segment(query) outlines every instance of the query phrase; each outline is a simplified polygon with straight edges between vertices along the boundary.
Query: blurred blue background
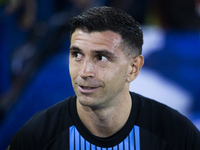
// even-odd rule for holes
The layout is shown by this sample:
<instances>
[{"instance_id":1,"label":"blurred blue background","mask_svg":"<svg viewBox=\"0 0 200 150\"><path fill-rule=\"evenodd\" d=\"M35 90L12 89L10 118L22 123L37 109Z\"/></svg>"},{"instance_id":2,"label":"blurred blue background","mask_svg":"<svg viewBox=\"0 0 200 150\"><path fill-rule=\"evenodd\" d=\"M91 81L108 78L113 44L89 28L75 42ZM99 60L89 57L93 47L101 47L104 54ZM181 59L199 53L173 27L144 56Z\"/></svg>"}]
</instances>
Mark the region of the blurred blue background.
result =
<instances>
[{"instance_id":1,"label":"blurred blue background","mask_svg":"<svg viewBox=\"0 0 200 150\"><path fill-rule=\"evenodd\" d=\"M141 23L144 33L144 37L143 54L145 58L145 63L137 79L131 83L130 90L155 99L179 111L186 116L200 129L200 26L200 1L198 0L100 0L0 0L0 150L5 150L11 139L14 133L18 131L23 124L35 113L56 103L74 94L70 79L68 66L69 31L69 19L74 16L93 6L104 6L102 5L117 7L122 9L134 17L137 21Z\"/></svg>"}]
</instances>

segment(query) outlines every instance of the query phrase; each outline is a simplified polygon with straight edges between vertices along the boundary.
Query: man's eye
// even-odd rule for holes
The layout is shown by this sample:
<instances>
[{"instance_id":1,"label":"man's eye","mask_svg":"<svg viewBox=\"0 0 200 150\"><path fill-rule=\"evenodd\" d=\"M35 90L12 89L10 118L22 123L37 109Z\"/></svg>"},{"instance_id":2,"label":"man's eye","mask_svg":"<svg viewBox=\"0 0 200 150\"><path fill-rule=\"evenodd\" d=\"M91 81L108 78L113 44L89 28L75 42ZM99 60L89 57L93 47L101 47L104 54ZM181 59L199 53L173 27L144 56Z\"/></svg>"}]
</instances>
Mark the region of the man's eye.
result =
<instances>
[{"instance_id":1,"label":"man's eye","mask_svg":"<svg viewBox=\"0 0 200 150\"><path fill-rule=\"evenodd\" d=\"M107 61L108 60L105 56L99 55L97 57L98 60L103 61Z\"/></svg>"},{"instance_id":2,"label":"man's eye","mask_svg":"<svg viewBox=\"0 0 200 150\"><path fill-rule=\"evenodd\" d=\"M72 55L74 57L78 59L82 58L82 54L77 52L73 52Z\"/></svg>"},{"instance_id":3,"label":"man's eye","mask_svg":"<svg viewBox=\"0 0 200 150\"><path fill-rule=\"evenodd\" d=\"M82 58L82 54L78 53L77 53L76 57L78 58Z\"/></svg>"}]
</instances>

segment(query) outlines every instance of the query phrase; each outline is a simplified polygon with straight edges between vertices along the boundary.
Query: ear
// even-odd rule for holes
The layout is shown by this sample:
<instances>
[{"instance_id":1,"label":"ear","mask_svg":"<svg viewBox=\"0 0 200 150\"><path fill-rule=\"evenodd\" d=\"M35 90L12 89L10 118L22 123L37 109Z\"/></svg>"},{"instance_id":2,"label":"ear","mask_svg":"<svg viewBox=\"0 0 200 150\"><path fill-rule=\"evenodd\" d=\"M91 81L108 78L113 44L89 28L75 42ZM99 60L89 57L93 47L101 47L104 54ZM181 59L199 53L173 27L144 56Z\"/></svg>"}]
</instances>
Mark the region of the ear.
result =
<instances>
[{"instance_id":1,"label":"ear","mask_svg":"<svg viewBox=\"0 0 200 150\"><path fill-rule=\"evenodd\" d=\"M133 58L131 58L131 59L128 71L127 78L127 82L129 82L129 83L135 79L139 73L139 72L142 67L144 63L144 57L141 55L138 56Z\"/></svg>"}]
</instances>

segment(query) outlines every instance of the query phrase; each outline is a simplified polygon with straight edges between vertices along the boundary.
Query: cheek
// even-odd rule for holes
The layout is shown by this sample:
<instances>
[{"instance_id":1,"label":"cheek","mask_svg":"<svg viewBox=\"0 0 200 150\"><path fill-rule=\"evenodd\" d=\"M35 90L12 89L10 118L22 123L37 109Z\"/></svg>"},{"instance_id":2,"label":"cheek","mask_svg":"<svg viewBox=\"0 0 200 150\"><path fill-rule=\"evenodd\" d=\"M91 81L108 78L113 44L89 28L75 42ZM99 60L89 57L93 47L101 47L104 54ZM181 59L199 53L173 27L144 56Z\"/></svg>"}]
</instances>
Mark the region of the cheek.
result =
<instances>
[{"instance_id":1,"label":"cheek","mask_svg":"<svg viewBox=\"0 0 200 150\"><path fill-rule=\"evenodd\" d=\"M122 70L115 67L115 69L110 70L100 71L99 73L101 77L101 78L105 83L105 84L109 85L107 84L112 84L112 85L116 84L121 81L124 82L126 79L126 75L125 70Z\"/></svg>"},{"instance_id":2,"label":"cheek","mask_svg":"<svg viewBox=\"0 0 200 150\"><path fill-rule=\"evenodd\" d=\"M111 79L115 82L114 83L118 84L116 83L120 84L118 83L122 84L126 82L127 75L127 71L125 67L122 67L122 70L121 68L117 70L115 70L117 71L113 73L113 78Z\"/></svg>"},{"instance_id":3,"label":"cheek","mask_svg":"<svg viewBox=\"0 0 200 150\"><path fill-rule=\"evenodd\" d=\"M96 77L104 81L109 81L111 76L113 76L111 74L112 70L111 72L109 69L102 68L98 68L97 70L96 68L96 75L99 77Z\"/></svg>"},{"instance_id":4,"label":"cheek","mask_svg":"<svg viewBox=\"0 0 200 150\"><path fill-rule=\"evenodd\" d=\"M72 80L77 76L78 72L78 67L77 67L73 65L69 65L69 70L70 76Z\"/></svg>"}]
</instances>

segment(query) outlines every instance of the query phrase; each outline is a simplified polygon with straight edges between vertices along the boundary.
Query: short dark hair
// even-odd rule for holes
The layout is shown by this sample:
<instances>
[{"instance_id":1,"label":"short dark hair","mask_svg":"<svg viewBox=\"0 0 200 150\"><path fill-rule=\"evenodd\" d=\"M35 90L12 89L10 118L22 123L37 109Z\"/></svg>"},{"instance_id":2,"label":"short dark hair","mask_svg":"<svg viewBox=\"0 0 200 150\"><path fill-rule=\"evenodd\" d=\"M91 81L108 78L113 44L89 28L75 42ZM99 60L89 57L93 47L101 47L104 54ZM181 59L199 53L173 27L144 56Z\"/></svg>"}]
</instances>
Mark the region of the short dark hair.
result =
<instances>
[{"instance_id":1,"label":"short dark hair","mask_svg":"<svg viewBox=\"0 0 200 150\"><path fill-rule=\"evenodd\" d=\"M142 52L143 38L143 34L142 29L140 24L132 18L132 17L121 10L116 8L104 6L100 7L95 7L91 8L79 15L71 19L70 24L71 24L71 28L70 37L74 33L76 29L80 29L85 32L92 33L90 32L95 32L112 31L121 35L121 36L123 43L123 44L128 48L123 47L124 50L124 48L128 51L125 52L129 55L140 55Z\"/></svg>"}]
</instances>

